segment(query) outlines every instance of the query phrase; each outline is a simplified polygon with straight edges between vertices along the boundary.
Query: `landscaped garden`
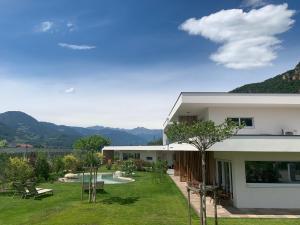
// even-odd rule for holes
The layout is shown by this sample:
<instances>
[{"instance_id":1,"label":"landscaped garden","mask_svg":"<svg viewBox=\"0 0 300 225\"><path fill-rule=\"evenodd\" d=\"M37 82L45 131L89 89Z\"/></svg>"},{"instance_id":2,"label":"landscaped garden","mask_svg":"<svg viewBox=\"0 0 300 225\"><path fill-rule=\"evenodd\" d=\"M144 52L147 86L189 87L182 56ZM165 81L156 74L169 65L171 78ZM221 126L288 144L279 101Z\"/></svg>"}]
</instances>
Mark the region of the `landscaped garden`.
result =
<instances>
[{"instance_id":1,"label":"landscaped garden","mask_svg":"<svg viewBox=\"0 0 300 225\"><path fill-rule=\"evenodd\" d=\"M177 187L166 173L166 163L161 161L151 164L138 160L116 161L113 165L110 160L100 167L104 158L97 149L107 140L94 136L77 141L74 146L77 150L68 155L50 157L43 152L25 156L15 156L8 154L0 154L0 225L7 225L33 224L96 225L179 225L188 224L188 213L186 200ZM89 183L89 189L82 195L82 182L59 182L57 178L62 177L71 172L73 176L83 171L89 174L95 168L101 172L112 172L120 169L124 175L133 178L134 182L115 184L104 184L104 189L96 191L95 184ZM300 224L299 220L287 219L219 219L219 225L293 225ZM193 211L192 216L192 224L199 224L199 217ZM50 189L51 195L40 196L38 192L42 192ZM213 219L208 219L208 224L214 224ZM27 191L22 193L22 188L27 187ZM29 192L33 188L33 193Z\"/></svg>"},{"instance_id":2,"label":"landscaped garden","mask_svg":"<svg viewBox=\"0 0 300 225\"><path fill-rule=\"evenodd\" d=\"M117 184L105 185L104 192L97 194L97 203L93 204L89 204L87 200L88 194L85 194L85 200L81 201L80 198L81 188L79 183L44 183L39 186L54 189L54 195L36 200L32 198L24 199L17 197L12 198L10 194L0 194L0 224L32 224L76 224L126 225L180 225L187 224L187 212L186 201L175 185L167 175L164 175L158 179L152 172L139 172L134 176L135 182L124 184ZM229 225L293 225L300 224L299 220L295 220L281 219L283 220L271 219L266 220L258 219L220 219L219 224ZM193 224L199 224L199 220L195 214L192 216ZM209 224L213 224L213 220L209 220Z\"/></svg>"}]
</instances>

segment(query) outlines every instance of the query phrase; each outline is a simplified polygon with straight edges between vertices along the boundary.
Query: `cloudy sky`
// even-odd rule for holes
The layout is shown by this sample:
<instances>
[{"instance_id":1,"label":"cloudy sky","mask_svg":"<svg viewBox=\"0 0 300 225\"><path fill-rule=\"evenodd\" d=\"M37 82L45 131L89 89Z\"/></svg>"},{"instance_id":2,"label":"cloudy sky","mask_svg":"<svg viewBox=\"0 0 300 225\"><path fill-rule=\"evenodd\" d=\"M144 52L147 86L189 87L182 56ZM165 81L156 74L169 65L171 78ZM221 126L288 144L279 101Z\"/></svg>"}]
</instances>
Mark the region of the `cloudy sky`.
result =
<instances>
[{"instance_id":1,"label":"cloudy sky","mask_svg":"<svg viewBox=\"0 0 300 225\"><path fill-rule=\"evenodd\" d=\"M96 125L130 128L138 126L160 129L180 91L228 91L246 83L261 81L294 67L300 60L300 48L299 1L255 0L207 1L191 0L187 1L177 0L80 0L76 1L68 0L36 1L30 0L0 0L0 26L1 30L0 41L0 112L11 110L23 111L41 120L60 124L85 126Z\"/></svg>"}]
</instances>

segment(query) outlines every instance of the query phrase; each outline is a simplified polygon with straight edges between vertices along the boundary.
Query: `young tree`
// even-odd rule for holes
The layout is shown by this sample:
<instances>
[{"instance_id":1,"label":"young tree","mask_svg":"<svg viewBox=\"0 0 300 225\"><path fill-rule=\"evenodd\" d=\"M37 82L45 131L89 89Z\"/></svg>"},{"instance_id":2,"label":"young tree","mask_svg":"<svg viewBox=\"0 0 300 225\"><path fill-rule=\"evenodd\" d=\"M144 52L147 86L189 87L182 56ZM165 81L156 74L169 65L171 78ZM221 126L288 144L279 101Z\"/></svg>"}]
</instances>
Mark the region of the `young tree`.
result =
<instances>
[{"instance_id":1,"label":"young tree","mask_svg":"<svg viewBox=\"0 0 300 225\"><path fill-rule=\"evenodd\" d=\"M9 158L8 154L4 153L0 153L0 185L1 185L3 189L6 182L7 183L6 175L5 171L8 165L9 159Z\"/></svg>"},{"instance_id":2,"label":"young tree","mask_svg":"<svg viewBox=\"0 0 300 225\"><path fill-rule=\"evenodd\" d=\"M34 170L32 166L24 159L16 157L12 158L10 158L6 172L8 177L11 181L24 183L30 179L34 177Z\"/></svg>"},{"instance_id":3,"label":"young tree","mask_svg":"<svg viewBox=\"0 0 300 225\"><path fill-rule=\"evenodd\" d=\"M4 148L8 146L8 142L4 139L2 140L0 140L0 148Z\"/></svg>"},{"instance_id":4,"label":"young tree","mask_svg":"<svg viewBox=\"0 0 300 225\"><path fill-rule=\"evenodd\" d=\"M37 179L41 181L42 180L47 181L49 179L50 173L50 165L48 161L47 156L45 153L41 152L39 152L35 161L34 166L35 176L36 174Z\"/></svg>"},{"instance_id":5,"label":"young tree","mask_svg":"<svg viewBox=\"0 0 300 225\"><path fill-rule=\"evenodd\" d=\"M63 159L63 157L59 156L55 157L51 160L51 171L55 173L57 175L61 174L63 171L65 167Z\"/></svg>"},{"instance_id":6,"label":"young tree","mask_svg":"<svg viewBox=\"0 0 300 225\"><path fill-rule=\"evenodd\" d=\"M64 168L69 171L69 170L73 172L74 173L76 172L78 168L80 163L78 159L72 154L67 154L69 155L65 155L62 160L64 165Z\"/></svg>"},{"instance_id":7,"label":"young tree","mask_svg":"<svg viewBox=\"0 0 300 225\"><path fill-rule=\"evenodd\" d=\"M101 152L102 148L105 146L110 144L109 140L101 136L97 135L93 135L93 136L86 137L79 139L75 142L73 148L81 151L81 157L83 157L85 162L89 167L90 176L89 179L89 202L92 202L92 194L93 194L93 201L95 201L96 193L96 191L94 187L93 189L93 193L92 192L91 194L92 188L92 184L93 172L94 168L99 166L100 164L100 160L96 153Z\"/></svg>"},{"instance_id":8,"label":"young tree","mask_svg":"<svg viewBox=\"0 0 300 225\"><path fill-rule=\"evenodd\" d=\"M206 219L206 151L213 145L218 142L220 142L233 136L241 127L231 120L227 120L221 124L216 124L212 121L200 121L198 120L191 123L175 123L168 125L166 130L166 134L170 141L177 142L187 143L195 147L199 151L201 152L202 183L202 202L201 207L200 218L202 218L201 223L205 225L207 224Z\"/></svg>"}]
</instances>

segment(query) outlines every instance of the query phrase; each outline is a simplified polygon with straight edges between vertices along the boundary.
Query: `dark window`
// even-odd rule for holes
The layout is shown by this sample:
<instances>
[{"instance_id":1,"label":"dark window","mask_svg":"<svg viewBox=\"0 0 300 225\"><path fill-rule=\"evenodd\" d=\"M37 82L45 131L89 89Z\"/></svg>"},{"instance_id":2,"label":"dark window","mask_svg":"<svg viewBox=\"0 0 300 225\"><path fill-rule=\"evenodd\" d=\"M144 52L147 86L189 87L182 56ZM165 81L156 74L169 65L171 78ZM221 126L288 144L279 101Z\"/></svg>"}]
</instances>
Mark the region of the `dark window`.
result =
<instances>
[{"instance_id":1,"label":"dark window","mask_svg":"<svg viewBox=\"0 0 300 225\"><path fill-rule=\"evenodd\" d=\"M153 160L153 157L148 157L150 156L146 157L146 160Z\"/></svg>"},{"instance_id":2,"label":"dark window","mask_svg":"<svg viewBox=\"0 0 300 225\"><path fill-rule=\"evenodd\" d=\"M253 118L248 117L238 118L234 117L230 118L229 116L228 120L230 120L234 122L238 125L242 125L246 127L253 127Z\"/></svg>"},{"instance_id":3,"label":"dark window","mask_svg":"<svg viewBox=\"0 0 300 225\"><path fill-rule=\"evenodd\" d=\"M123 160L134 159L140 159L140 153L123 153Z\"/></svg>"},{"instance_id":4,"label":"dark window","mask_svg":"<svg viewBox=\"0 0 300 225\"><path fill-rule=\"evenodd\" d=\"M134 159L140 159L140 153L135 153L134 155Z\"/></svg>"},{"instance_id":5,"label":"dark window","mask_svg":"<svg viewBox=\"0 0 300 225\"><path fill-rule=\"evenodd\" d=\"M246 127L253 127L253 119L251 118L240 118L240 124L245 126Z\"/></svg>"},{"instance_id":6,"label":"dark window","mask_svg":"<svg viewBox=\"0 0 300 225\"><path fill-rule=\"evenodd\" d=\"M128 160L129 158L129 157L128 153L124 153L122 154L123 156L123 160Z\"/></svg>"},{"instance_id":7,"label":"dark window","mask_svg":"<svg viewBox=\"0 0 300 225\"><path fill-rule=\"evenodd\" d=\"M274 161L245 161L246 178L246 182L249 183L300 183L300 162L294 162Z\"/></svg>"}]
</instances>

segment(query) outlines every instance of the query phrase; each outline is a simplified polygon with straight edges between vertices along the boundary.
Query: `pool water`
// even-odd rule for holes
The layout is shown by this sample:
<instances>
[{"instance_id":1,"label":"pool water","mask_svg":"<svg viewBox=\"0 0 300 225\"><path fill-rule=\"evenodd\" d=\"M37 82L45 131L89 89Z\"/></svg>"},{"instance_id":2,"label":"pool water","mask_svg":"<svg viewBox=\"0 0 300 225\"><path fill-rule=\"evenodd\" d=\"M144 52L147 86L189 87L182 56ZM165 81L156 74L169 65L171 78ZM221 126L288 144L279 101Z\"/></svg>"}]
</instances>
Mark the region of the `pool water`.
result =
<instances>
[{"instance_id":1,"label":"pool water","mask_svg":"<svg viewBox=\"0 0 300 225\"><path fill-rule=\"evenodd\" d=\"M133 179L124 177L114 177L112 173L98 173L97 176L97 181L104 181L105 184L119 184L128 183L134 181ZM82 174L78 174L78 179L73 179L65 180L65 182L82 182ZM89 182L89 177L91 176L87 173L85 173L84 176L84 182Z\"/></svg>"}]
</instances>

